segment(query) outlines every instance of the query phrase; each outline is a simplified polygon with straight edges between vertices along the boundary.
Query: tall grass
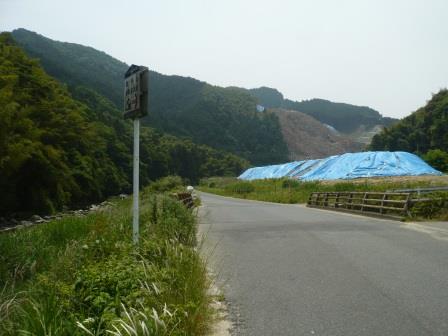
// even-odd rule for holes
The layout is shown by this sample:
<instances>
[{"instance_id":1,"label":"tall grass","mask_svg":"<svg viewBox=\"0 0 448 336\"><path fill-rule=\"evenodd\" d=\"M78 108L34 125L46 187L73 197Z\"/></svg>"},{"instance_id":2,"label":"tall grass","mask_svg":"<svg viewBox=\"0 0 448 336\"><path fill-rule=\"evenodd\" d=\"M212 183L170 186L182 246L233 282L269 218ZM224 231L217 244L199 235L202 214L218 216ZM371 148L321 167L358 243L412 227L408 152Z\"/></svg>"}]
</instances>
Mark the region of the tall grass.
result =
<instances>
[{"instance_id":1,"label":"tall grass","mask_svg":"<svg viewBox=\"0 0 448 336\"><path fill-rule=\"evenodd\" d=\"M141 240L138 247L133 246L131 238L131 200L113 200L115 205L111 208L82 217L73 216L34 227L0 235L0 335L116 335L201 335L206 333L210 317L209 304L206 292L208 286L205 266L195 249L196 239L196 221L191 212L177 202L164 195L156 196L147 192L142 193L141 214Z\"/></svg>"}]
</instances>

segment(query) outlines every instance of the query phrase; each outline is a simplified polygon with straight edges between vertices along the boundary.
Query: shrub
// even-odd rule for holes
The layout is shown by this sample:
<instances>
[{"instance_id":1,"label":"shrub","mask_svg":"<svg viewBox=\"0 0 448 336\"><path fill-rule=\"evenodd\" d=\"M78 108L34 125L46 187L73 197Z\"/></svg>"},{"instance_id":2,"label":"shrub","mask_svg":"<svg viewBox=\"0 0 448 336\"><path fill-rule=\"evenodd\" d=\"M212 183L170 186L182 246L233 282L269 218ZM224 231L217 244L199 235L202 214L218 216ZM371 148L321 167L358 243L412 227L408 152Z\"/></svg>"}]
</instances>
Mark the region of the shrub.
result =
<instances>
[{"instance_id":1,"label":"shrub","mask_svg":"<svg viewBox=\"0 0 448 336\"><path fill-rule=\"evenodd\" d=\"M430 165L434 168L439 170L440 171L444 172L448 172L448 153L443 151L439 149L435 149L427 152L423 157L424 160Z\"/></svg>"},{"instance_id":2,"label":"shrub","mask_svg":"<svg viewBox=\"0 0 448 336\"><path fill-rule=\"evenodd\" d=\"M431 219L437 218L442 220L444 219L448 219L448 193L440 192L438 193L433 193L425 196L428 200L416 203L411 209L411 213L413 217L419 217Z\"/></svg>"},{"instance_id":3,"label":"shrub","mask_svg":"<svg viewBox=\"0 0 448 336\"><path fill-rule=\"evenodd\" d=\"M160 179L150 184L149 189L150 191L162 193L171 191L179 189L184 185L181 177L173 175L174 176L167 176Z\"/></svg>"}]
</instances>

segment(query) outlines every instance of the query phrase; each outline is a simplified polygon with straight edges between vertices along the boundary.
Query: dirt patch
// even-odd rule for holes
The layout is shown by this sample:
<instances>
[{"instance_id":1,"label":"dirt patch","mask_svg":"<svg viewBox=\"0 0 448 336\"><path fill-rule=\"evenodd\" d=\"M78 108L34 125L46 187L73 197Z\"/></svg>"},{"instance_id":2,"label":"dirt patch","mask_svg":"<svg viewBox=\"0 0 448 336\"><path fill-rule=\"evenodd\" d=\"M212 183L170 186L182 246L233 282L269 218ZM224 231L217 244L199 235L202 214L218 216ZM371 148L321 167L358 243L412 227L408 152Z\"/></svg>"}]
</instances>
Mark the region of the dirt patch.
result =
<instances>
[{"instance_id":1,"label":"dirt patch","mask_svg":"<svg viewBox=\"0 0 448 336\"><path fill-rule=\"evenodd\" d=\"M211 287L209 291L209 295L213 298L212 301L211 306L215 312L215 319L214 323L211 328L210 336L231 336L232 323L229 318L228 312L228 308L223 295L219 288L215 284Z\"/></svg>"},{"instance_id":2,"label":"dirt patch","mask_svg":"<svg viewBox=\"0 0 448 336\"><path fill-rule=\"evenodd\" d=\"M348 152L356 152L362 150L364 145L356 142L348 137L342 135L331 129L312 117L303 113L296 111L290 111L282 109L275 109L270 110L278 116L281 128L282 134L288 147L290 160L300 160L314 158L322 158L338 154L342 154Z\"/></svg>"}]
</instances>

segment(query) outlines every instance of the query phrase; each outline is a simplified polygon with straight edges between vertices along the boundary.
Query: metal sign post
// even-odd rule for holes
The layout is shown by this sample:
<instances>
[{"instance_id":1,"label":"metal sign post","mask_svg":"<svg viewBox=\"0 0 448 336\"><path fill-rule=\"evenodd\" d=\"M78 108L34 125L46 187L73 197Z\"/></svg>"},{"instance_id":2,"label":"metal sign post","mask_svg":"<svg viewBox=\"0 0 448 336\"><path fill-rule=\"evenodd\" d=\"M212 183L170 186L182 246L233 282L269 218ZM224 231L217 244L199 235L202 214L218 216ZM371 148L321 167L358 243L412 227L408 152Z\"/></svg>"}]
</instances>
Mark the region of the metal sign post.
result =
<instances>
[{"instance_id":1,"label":"metal sign post","mask_svg":"<svg viewBox=\"0 0 448 336\"><path fill-rule=\"evenodd\" d=\"M133 158L133 240L134 244L137 244L139 240L139 147L140 119L136 117L133 122L134 141Z\"/></svg>"},{"instance_id":2,"label":"metal sign post","mask_svg":"<svg viewBox=\"0 0 448 336\"><path fill-rule=\"evenodd\" d=\"M132 118L133 120L134 145L133 150L133 243L138 245L139 237L139 144L140 122L140 118L148 114L148 69L145 67L133 65L127 70L125 77L124 108L124 118Z\"/></svg>"}]
</instances>

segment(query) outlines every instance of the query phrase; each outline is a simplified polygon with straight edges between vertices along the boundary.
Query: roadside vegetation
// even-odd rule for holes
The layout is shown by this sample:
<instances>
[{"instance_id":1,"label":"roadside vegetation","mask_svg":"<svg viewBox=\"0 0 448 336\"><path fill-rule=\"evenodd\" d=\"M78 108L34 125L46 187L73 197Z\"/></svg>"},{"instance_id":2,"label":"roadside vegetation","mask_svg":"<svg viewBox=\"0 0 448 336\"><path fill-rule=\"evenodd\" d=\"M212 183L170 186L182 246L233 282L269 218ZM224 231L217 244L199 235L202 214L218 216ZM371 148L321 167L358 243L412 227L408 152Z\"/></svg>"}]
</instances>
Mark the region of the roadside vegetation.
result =
<instances>
[{"instance_id":1,"label":"roadside vegetation","mask_svg":"<svg viewBox=\"0 0 448 336\"><path fill-rule=\"evenodd\" d=\"M132 219L131 214L132 198L123 200L113 199L108 207L82 217L67 216L62 219L0 235L0 335L205 335L211 315L207 293L208 283L205 265L199 256L197 249L195 216L181 204L165 194L149 192L154 189L154 185L141 193L141 239L138 247L133 246L131 238ZM166 191L179 187L179 179L172 177L157 183L157 188Z\"/></svg>"},{"instance_id":2,"label":"roadside vegetation","mask_svg":"<svg viewBox=\"0 0 448 336\"><path fill-rule=\"evenodd\" d=\"M391 126L386 128L380 133L374 136L369 147L372 150L406 151L415 153L421 156L431 165L435 168L443 172L448 172L448 124L447 120L448 100L448 89L442 89L438 93L434 94L427 104L408 116Z\"/></svg>"},{"instance_id":3,"label":"roadside vegetation","mask_svg":"<svg viewBox=\"0 0 448 336\"><path fill-rule=\"evenodd\" d=\"M287 178L279 179L266 179L250 181L245 181L234 178L226 178L218 177L202 179L199 188L201 191L208 192L220 195L255 200L289 204L306 203L312 192L340 192L347 191L370 192L378 192L389 191L399 189L411 189L438 186L448 186L448 180L445 175L441 177L405 178L375 179L362 179L349 182L326 181L304 182ZM440 192L427 196L433 200L421 204L414 209L413 217L425 219L431 219L448 220L448 192Z\"/></svg>"}]
</instances>

